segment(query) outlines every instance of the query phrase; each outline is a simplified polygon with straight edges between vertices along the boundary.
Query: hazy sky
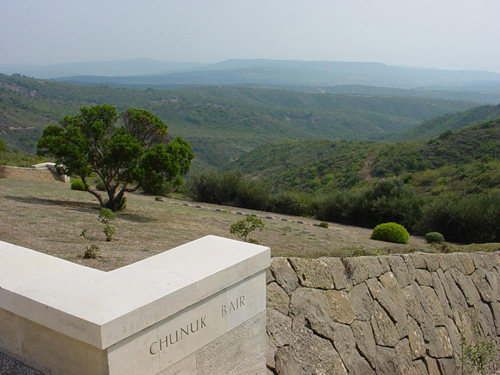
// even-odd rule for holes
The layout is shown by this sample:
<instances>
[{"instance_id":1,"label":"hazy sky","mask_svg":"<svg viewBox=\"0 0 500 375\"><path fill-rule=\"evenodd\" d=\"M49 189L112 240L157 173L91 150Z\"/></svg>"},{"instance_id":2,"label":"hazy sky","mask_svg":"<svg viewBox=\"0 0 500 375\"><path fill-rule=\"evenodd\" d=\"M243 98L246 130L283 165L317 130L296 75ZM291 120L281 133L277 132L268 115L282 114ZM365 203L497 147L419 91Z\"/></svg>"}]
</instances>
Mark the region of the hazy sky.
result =
<instances>
[{"instance_id":1,"label":"hazy sky","mask_svg":"<svg viewBox=\"0 0 500 375\"><path fill-rule=\"evenodd\" d=\"M233 58L259 58L313 60L376 61L394 65L433 67L453 69L484 69L500 72L500 0L239 0L0 0L0 64L46 64L68 62L114 60L142 57L173 61L215 62Z\"/></svg>"}]
</instances>

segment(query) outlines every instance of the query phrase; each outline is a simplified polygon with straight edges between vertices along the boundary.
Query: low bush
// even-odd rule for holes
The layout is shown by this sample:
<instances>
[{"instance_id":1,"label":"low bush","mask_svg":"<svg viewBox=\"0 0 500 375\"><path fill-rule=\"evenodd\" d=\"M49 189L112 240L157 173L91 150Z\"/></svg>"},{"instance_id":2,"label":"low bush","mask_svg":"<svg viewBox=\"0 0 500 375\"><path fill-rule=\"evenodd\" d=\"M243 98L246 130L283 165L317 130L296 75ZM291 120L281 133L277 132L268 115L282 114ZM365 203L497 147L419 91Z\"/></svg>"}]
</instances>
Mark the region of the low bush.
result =
<instances>
[{"instance_id":1,"label":"low bush","mask_svg":"<svg viewBox=\"0 0 500 375\"><path fill-rule=\"evenodd\" d=\"M280 194L279 194L272 197L269 209L270 211L283 214L299 216L310 216L312 213L312 199L310 195L305 193L295 192L285 192Z\"/></svg>"},{"instance_id":2,"label":"low bush","mask_svg":"<svg viewBox=\"0 0 500 375\"><path fill-rule=\"evenodd\" d=\"M498 209L500 206L500 193L496 192L487 194L473 195L463 197L451 196L436 197L425 206L422 211L423 214L416 231L422 235L428 232L435 231L443 234L448 241L462 243L475 243L500 242L500 217Z\"/></svg>"},{"instance_id":3,"label":"low bush","mask_svg":"<svg viewBox=\"0 0 500 375\"><path fill-rule=\"evenodd\" d=\"M71 182L71 190L83 191L87 190L85 188L85 186L81 179L76 179Z\"/></svg>"},{"instance_id":4,"label":"low bush","mask_svg":"<svg viewBox=\"0 0 500 375\"><path fill-rule=\"evenodd\" d=\"M100 248L96 245L94 244L90 244L92 245L87 246L86 250L84 253L83 258L86 259L95 259L100 258Z\"/></svg>"},{"instance_id":5,"label":"low bush","mask_svg":"<svg viewBox=\"0 0 500 375\"><path fill-rule=\"evenodd\" d=\"M408 243L409 239L409 234L407 230L401 225L396 223L391 222L377 225L372 232L371 239L376 240L394 243L399 243L404 244Z\"/></svg>"},{"instance_id":6,"label":"low bush","mask_svg":"<svg viewBox=\"0 0 500 375\"><path fill-rule=\"evenodd\" d=\"M320 223L319 226L319 227L324 228L329 228L329 224L328 222L324 222L324 221Z\"/></svg>"},{"instance_id":7,"label":"low bush","mask_svg":"<svg viewBox=\"0 0 500 375\"><path fill-rule=\"evenodd\" d=\"M232 173L217 173L213 172L191 177L188 183L188 194L194 200L200 202L219 204L259 210L266 210L269 204L269 191L260 183L256 181L244 179L240 174Z\"/></svg>"},{"instance_id":8,"label":"low bush","mask_svg":"<svg viewBox=\"0 0 500 375\"><path fill-rule=\"evenodd\" d=\"M425 235L425 239L427 243L443 243L444 241L444 237L441 233L437 232L429 232Z\"/></svg>"},{"instance_id":9,"label":"low bush","mask_svg":"<svg viewBox=\"0 0 500 375\"><path fill-rule=\"evenodd\" d=\"M399 179L382 179L367 187L362 189L347 191L336 191L321 199L316 202L316 219L366 227L370 228L382 222L398 222L408 228L413 228L416 223L422 217L421 209L425 200L417 196L413 188Z\"/></svg>"}]
</instances>

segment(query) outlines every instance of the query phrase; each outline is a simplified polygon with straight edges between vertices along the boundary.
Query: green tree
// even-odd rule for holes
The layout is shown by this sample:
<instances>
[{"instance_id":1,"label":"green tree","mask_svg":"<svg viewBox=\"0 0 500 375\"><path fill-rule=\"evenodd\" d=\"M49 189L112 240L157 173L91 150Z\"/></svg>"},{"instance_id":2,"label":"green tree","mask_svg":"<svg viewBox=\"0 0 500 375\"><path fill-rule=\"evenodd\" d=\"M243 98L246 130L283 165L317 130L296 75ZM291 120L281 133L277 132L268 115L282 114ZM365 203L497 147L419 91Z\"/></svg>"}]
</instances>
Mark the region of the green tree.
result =
<instances>
[{"instance_id":1,"label":"green tree","mask_svg":"<svg viewBox=\"0 0 500 375\"><path fill-rule=\"evenodd\" d=\"M6 151L6 147L3 141L0 139L0 152Z\"/></svg>"},{"instance_id":2,"label":"green tree","mask_svg":"<svg viewBox=\"0 0 500 375\"><path fill-rule=\"evenodd\" d=\"M82 107L79 114L71 117L65 116L58 126L51 125L46 127L37 145L39 155L48 155L54 157L61 171L66 174L79 176L84 184L86 190L97 198L101 206L115 211L124 208L124 193L136 191L146 183L150 186L176 180L188 172L194 155L191 151L190 144L180 138L172 139L167 133L167 125L157 116L145 110L131 108L119 116L114 107L107 105L98 105L90 107ZM94 172L104 185L107 195L107 200L95 189L90 186L88 178Z\"/></svg>"}]
</instances>

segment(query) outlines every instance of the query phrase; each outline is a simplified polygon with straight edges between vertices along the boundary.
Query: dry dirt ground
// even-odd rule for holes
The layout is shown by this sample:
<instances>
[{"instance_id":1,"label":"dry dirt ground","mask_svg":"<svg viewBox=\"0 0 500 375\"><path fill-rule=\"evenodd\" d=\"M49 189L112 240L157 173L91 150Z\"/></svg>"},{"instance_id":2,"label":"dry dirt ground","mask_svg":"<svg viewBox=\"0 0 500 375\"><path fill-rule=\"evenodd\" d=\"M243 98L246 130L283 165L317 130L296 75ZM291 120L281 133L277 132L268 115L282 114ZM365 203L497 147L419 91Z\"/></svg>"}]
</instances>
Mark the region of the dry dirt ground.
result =
<instances>
[{"instance_id":1,"label":"dry dirt ground","mask_svg":"<svg viewBox=\"0 0 500 375\"><path fill-rule=\"evenodd\" d=\"M261 216L266 225L261 232L254 232L251 236L258 240L260 244L270 247L273 256L317 257L322 256L347 256L389 252L436 251L421 238L412 236L408 245L399 245L370 240L371 230L330 223L329 229L313 226L316 220L213 205L164 198L156 202L155 197L128 193L126 210L116 215L116 219L112 224L117 228L113 241L107 242L103 233L103 225L97 220L99 209L96 199L88 193L70 190L69 184L53 182L40 182L0 179L0 240L29 248L102 270L111 270L167 250L206 235L215 235L237 239L228 232L231 224L244 218L242 214L255 214ZM82 257L85 251L92 243L100 248L100 258L89 260ZM492 244L485 250L497 250L500 244ZM85 238L80 235L86 229Z\"/></svg>"}]
</instances>

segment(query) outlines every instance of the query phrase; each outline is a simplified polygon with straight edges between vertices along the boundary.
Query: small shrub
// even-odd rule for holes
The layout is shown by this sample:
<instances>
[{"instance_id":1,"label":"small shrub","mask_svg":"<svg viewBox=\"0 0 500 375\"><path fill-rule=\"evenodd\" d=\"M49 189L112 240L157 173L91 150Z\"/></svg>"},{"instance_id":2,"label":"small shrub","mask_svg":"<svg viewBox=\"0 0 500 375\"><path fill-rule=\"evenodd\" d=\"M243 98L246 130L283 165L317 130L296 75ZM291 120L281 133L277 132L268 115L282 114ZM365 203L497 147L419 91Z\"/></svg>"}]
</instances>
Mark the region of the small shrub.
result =
<instances>
[{"instance_id":1,"label":"small shrub","mask_svg":"<svg viewBox=\"0 0 500 375\"><path fill-rule=\"evenodd\" d=\"M110 207L112 211L117 212L122 211L126 208L127 204L127 200L126 197L122 197L120 200L116 200L114 201L114 205L111 207Z\"/></svg>"},{"instance_id":2,"label":"small shrub","mask_svg":"<svg viewBox=\"0 0 500 375\"><path fill-rule=\"evenodd\" d=\"M329 223L324 221L320 223L319 226L319 227L324 228L329 228Z\"/></svg>"},{"instance_id":3,"label":"small shrub","mask_svg":"<svg viewBox=\"0 0 500 375\"><path fill-rule=\"evenodd\" d=\"M102 208L101 207L98 219L104 226L103 232L105 235L108 242L112 240L116 230L110 223L110 221L115 219L115 217L114 213L110 209Z\"/></svg>"},{"instance_id":4,"label":"small shrub","mask_svg":"<svg viewBox=\"0 0 500 375\"><path fill-rule=\"evenodd\" d=\"M71 182L71 190L83 191L87 190L85 188L85 186L81 179L76 179Z\"/></svg>"},{"instance_id":5,"label":"small shrub","mask_svg":"<svg viewBox=\"0 0 500 375\"><path fill-rule=\"evenodd\" d=\"M244 219L232 224L230 228L230 233L238 236L244 239L245 242L258 243L255 239L249 238L248 239L248 235L253 231L257 229L262 230L265 224L263 223L261 219L252 216L248 216Z\"/></svg>"},{"instance_id":6,"label":"small shrub","mask_svg":"<svg viewBox=\"0 0 500 375\"><path fill-rule=\"evenodd\" d=\"M163 202L163 198L160 196L156 196L155 199L155 201Z\"/></svg>"},{"instance_id":7,"label":"small shrub","mask_svg":"<svg viewBox=\"0 0 500 375\"><path fill-rule=\"evenodd\" d=\"M437 232L430 232L425 235L425 239L427 243L443 243L444 241L444 237L441 233Z\"/></svg>"},{"instance_id":8,"label":"small shrub","mask_svg":"<svg viewBox=\"0 0 500 375\"><path fill-rule=\"evenodd\" d=\"M482 375L493 373L492 365L495 366L495 357L498 353L498 350L495 346L494 340L490 338L482 338L479 327L475 324L474 329L474 342L468 342L462 334L461 340L462 358L461 358L463 374L467 374L478 373Z\"/></svg>"},{"instance_id":9,"label":"small shrub","mask_svg":"<svg viewBox=\"0 0 500 375\"><path fill-rule=\"evenodd\" d=\"M96 245L94 244L92 244L88 246L83 256L83 258L88 259L96 259L100 257L99 252L100 252L100 248Z\"/></svg>"},{"instance_id":10,"label":"small shrub","mask_svg":"<svg viewBox=\"0 0 500 375\"><path fill-rule=\"evenodd\" d=\"M376 226L372 232L371 239L376 240L394 243L406 244L409 239L409 234L407 230L401 225L396 223L384 223Z\"/></svg>"}]
</instances>

